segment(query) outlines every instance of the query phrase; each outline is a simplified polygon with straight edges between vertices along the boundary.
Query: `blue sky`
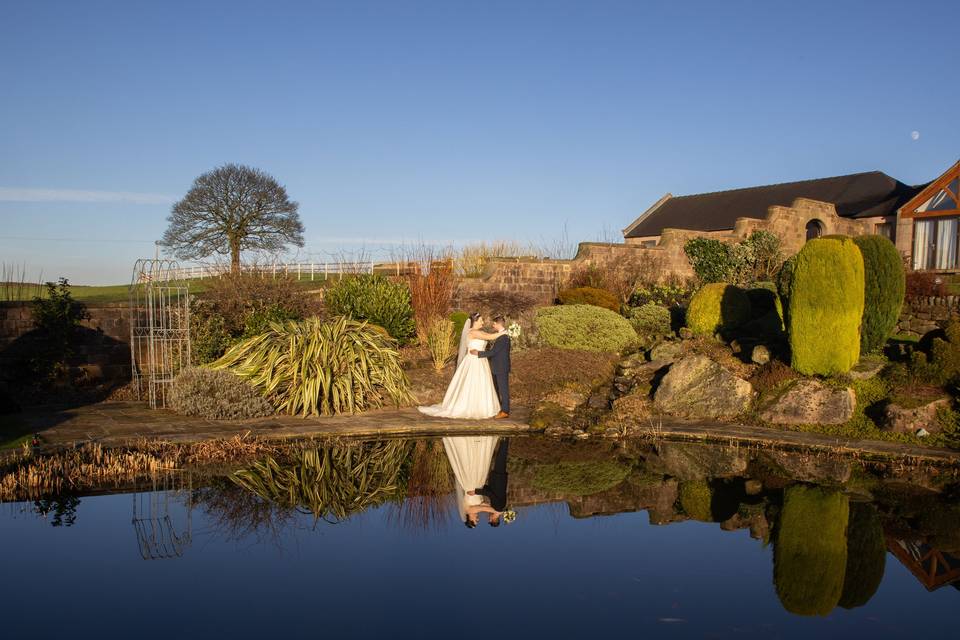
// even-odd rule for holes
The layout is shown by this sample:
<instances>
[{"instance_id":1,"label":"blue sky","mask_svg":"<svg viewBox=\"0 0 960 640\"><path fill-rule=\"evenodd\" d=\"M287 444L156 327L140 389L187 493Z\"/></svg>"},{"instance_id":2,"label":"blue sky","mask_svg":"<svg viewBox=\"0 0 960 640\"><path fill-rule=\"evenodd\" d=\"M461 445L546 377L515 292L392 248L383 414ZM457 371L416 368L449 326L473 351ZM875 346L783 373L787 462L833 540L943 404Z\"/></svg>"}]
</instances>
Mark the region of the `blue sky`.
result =
<instances>
[{"instance_id":1,"label":"blue sky","mask_svg":"<svg viewBox=\"0 0 960 640\"><path fill-rule=\"evenodd\" d=\"M0 2L0 261L21 263L51 279L64 274L79 284L122 282L137 256L151 255L172 201L183 195L197 175L227 161L254 165L276 176L300 204L308 244L300 255L320 259L342 250L383 252L384 243L421 240L442 243L502 238L542 244L567 233L571 240L590 240L617 232L665 192L683 194L879 169L907 182L929 181L960 157L958 8L948 2L574 2L91 2Z\"/></svg>"}]
</instances>

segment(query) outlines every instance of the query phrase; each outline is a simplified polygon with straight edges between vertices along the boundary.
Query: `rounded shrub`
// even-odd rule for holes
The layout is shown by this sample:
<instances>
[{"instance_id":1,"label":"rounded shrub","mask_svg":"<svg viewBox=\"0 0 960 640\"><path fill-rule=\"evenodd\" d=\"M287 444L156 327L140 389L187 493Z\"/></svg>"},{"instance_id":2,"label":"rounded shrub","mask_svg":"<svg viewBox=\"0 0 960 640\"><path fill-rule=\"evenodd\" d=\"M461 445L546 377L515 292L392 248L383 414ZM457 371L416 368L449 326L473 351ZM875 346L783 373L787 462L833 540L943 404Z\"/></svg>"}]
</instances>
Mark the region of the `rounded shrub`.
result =
<instances>
[{"instance_id":1,"label":"rounded shrub","mask_svg":"<svg viewBox=\"0 0 960 640\"><path fill-rule=\"evenodd\" d=\"M558 295L559 302L564 305L591 305L611 310L618 313L620 309L620 304L615 294L607 290L591 287L579 287L570 289L561 290Z\"/></svg>"},{"instance_id":2,"label":"rounded shrub","mask_svg":"<svg viewBox=\"0 0 960 640\"><path fill-rule=\"evenodd\" d=\"M879 586L885 572L886 546L880 518L874 506L866 503L855 503L850 505L850 511L847 538L847 561L842 594L838 604L843 608L850 609L864 605L872 598Z\"/></svg>"},{"instance_id":3,"label":"rounded shrub","mask_svg":"<svg viewBox=\"0 0 960 640\"><path fill-rule=\"evenodd\" d=\"M737 328L749 320L751 313L750 301L743 289L724 283L714 283L706 285L696 292L691 300L686 313L687 326L697 335L711 336L717 333Z\"/></svg>"},{"instance_id":4,"label":"rounded shrub","mask_svg":"<svg viewBox=\"0 0 960 640\"><path fill-rule=\"evenodd\" d=\"M360 321L368 321L382 327L394 338L402 344L408 341L415 333L415 327L410 289L406 284L395 282L382 275L363 275L345 277L325 292L325 303L329 312L335 315L341 315Z\"/></svg>"},{"instance_id":5,"label":"rounded shrub","mask_svg":"<svg viewBox=\"0 0 960 640\"><path fill-rule=\"evenodd\" d=\"M583 462L562 462L536 466L532 484L537 489L569 495L590 495L602 492L618 485L626 478L630 471L630 467L611 461L587 461Z\"/></svg>"},{"instance_id":6,"label":"rounded shrub","mask_svg":"<svg viewBox=\"0 0 960 640\"><path fill-rule=\"evenodd\" d=\"M629 315L630 322L641 339L648 343L658 338L672 334L671 322L672 318L670 310L658 304L652 303L647 303L641 306L632 308Z\"/></svg>"},{"instance_id":7,"label":"rounded shrub","mask_svg":"<svg viewBox=\"0 0 960 640\"><path fill-rule=\"evenodd\" d=\"M864 264L864 307L861 330L861 351L866 354L882 348L896 326L904 300L906 282L902 259L894 244L886 237L875 235L865 235L852 238L854 242L860 250Z\"/></svg>"},{"instance_id":8,"label":"rounded shrub","mask_svg":"<svg viewBox=\"0 0 960 640\"><path fill-rule=\"evenodd\" d=\"M209 419L244 419L268 416L274 414L274 409L270 402L251 384L242 378L229 372L198 367L184 369L172 381L167 399L169 406L177 413Z\"/></svg>"},{"instance_id":9,"label":"rounded shrub","mask_svg":"<svg viewBox=\"0 0 960 640\"><path fill-rule=\"evenodd\" d=\"M788 318L788 332L793 368L801 373L809 375L830 375L846 373L860 358L860 326L864 308L864 263L858 246L848 238L820 238L808 242L797 256L791 284Z\"/></svg>"},{"instance_id":10,"label":"rounded shrub","mask_svg":"<svg viewBox=\"0 0 960 640\"><path fill-rule=\"evenodd\" d=\"M786 488L774 549L774 581L779 600L787 611L801 615L827 615L836 607L842 594L847 560L847 545L846 532L849 515L848 497L839 492L801 485Z\"/></svg>"},{"instance_id":11,"label":"rounded shrub","mask_svg":"<svg viewBox=\"0 0 960 640\"><path fill-rule=\"evenodd\" d=\"M268 331L234 345L222 358L211 364L211 368L228 370L246 379L263 391L280 411L293 415L326 415L358 412L381 407L388 402L399 404L410 400L409 385L395 341L380 330L365 323L342 317L327 321L314 317L299 322L273 323Z\"/></svg>"},{"instance_id":12,"label":"rounded shrub","mask_svg":"<svg viewBox=\"0 0 960 640\"><path fill-rule=\"evenodd\" d=\"M618 313L591 305L565 305L538 309L535 318L535 325L541 341L548 346L563 349L577 349L602 352L619 352L636 343L637 335L629 321Z\"/></svg>"}]
</instances>

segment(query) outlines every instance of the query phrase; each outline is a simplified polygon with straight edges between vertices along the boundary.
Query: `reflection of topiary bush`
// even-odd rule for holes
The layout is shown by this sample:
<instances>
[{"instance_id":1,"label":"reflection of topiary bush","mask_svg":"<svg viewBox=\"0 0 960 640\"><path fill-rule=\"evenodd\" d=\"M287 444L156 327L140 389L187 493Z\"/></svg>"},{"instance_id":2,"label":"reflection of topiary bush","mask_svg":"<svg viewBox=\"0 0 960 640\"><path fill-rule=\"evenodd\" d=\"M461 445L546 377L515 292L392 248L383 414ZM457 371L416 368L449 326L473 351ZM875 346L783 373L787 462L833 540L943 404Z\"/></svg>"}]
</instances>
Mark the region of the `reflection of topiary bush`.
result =
<instances>
[{"instance_id":1,"label":"reflection of topiary bush","mask_svg":"<svg viewBox=\"0 0 960 640\"><path fill-rule=\"evenodd\" d=\"M392 339L367 324L341 317L330 321L312 318L300 322L274 323L267 332L238 343L210 367L220 369L227 369L260 387L279 409L289 414L322 415L358 412L383 406L386 402L401 403L410 399L409 383L403 371L400 356Z\"/></svg>"},{"instance_id":2,"label":"reflection of topiary bush","mask_svg":"<svg viewBox=\"0 0 960 640\"><path fill-rule=\"evenodd\" d=\"M540 490L556 492L569 495L592 495L609 489L621 483L629 473L629 467L610 461L564 462L537 466L533 480L534 487Z\"/></svg>"},{"instance_id":3,"label":"reflection of topiary bush","mask_svg":"<svg viewBox=\"0 0 960 640\"><path fill-rule=\"evenodd\" d=\"M648 343L657 338L672 334L671 323L671 314L669 309L654 303L648 303L630 310L629 319L639 337Z\"/></svg>"},{"instance_id":4,"label":"reflection of topiary bush","mask_svg":"<svg viewBox=\"0 0 960 640\"><path fill-rule=\"evenodd\" d=\"M829 492L821 488L797 485L786 489L774 549L774 580L779 600L788 612L803 615L828 615L837 604L842 593L847 559L846 531L849 513L848 499L843 493Z\"/></svg>"},{"instance_id":5,"label":"reflection of topiary bush","mask_svg":"<svg viewBox=\"0 0 960 640\"><path fill-rule=\"evenodd\" d=\"M608 352L620 352L637 341L636 333L628 320L615 312L590 305L564 305L538 309L535 318L535 322L540 338L546 345L558 348Z\"/></svg>"},{"instance_id":6,"label":"reflection of topiary bush","mask_svg":"<svg viewBox=\"0 0 960 640\"><path fill-rule=\"evenodd\" d=\"M382 275L357 275L342 280L328 290L325 295L325 304L332 314L346 316L359 321L365 320L382 327L393 337L403 344L415 334L415 328L410 290L405 284L394 282Z\"/></svg>"},{"instance_id":7,"label":"reflection of topiary bush","mask_svg":"<svg viewBox=\"0 0 960 640\"><path fill-rule=\"evenodd\" d=\"M559 292L558 297L561 304L566 305L592 305L611 310L615 312L619 312L620 306L618 299L613 293L602 289L590 287L579 287L577 288L563 290Z\"/></svg>"},{"instance_id":8,"label":"reflection of topiary bush","mask_svg":"<svg viewBox=\"0 0 960 640\"><path fill-rule=\"evenodd\" d=\"M855 503L850 505L849 523L847 537L847 561L842 594L838 604L843 608L850 609L865 605L872 597L882 581L885 568L886 548L884 535L878 513L872 505L864 503Z\"/></svg>"},{"instance_id":9,"label":"reflection of topiary bush","mask_svg":"<svg viewBox=\"0 0 960 640\"><path fill-rule=\"evenodd\" d=\"M687 326L697 335L711 336L718 332L735 329L750 319L750 302L745 292L740 288L724 283L713 283L703 286L691 299L686 315Z\"/></svg>"},{"instance_id":10,"label":"reflection of topiary bush","mask_svg":"<svg viewBox=\"0 0 960 640\"><path fill-rule=\"evenodd\" d=\"M695 520L703 522L712 522L712 516L711 508L712 492L706 481L701 480L681 482L679 486L679 497L680 505L686 515Z\"/></svg>"},{"instance_id":11,"label":"reflection of topiary bush","mask_svg":"<svg viewBox=\"0 0 960 640\"><path fill-rule=\"evenodd\" d=\"M204 368L188 368L179 373L172 382L167 400L172 410L183 415L202 417L208 419L244 419L268 416L274 413L273 407L256 388L245 380L227 371L217 371Z\"/></svg>"},{"instance_id":12,"label":"reflection of topiary bush","mask_svg":"<svg viewBox=\"0 0 960 640\"><path fill-rule=\"evenodd\" d=\"M860 327L864 306L864 263L858 248L849 238L822 238L809 241L798 254L792 280L788 318L788 331L794 369L803 374L830 375L846 373L858 361L860 354Z\"/></svg>"},{"instance_id":13,"label":"reflection of topiary bush","mask_svg":"<svg viewBox=\"0 0 960 640\"><path fill-rule=\"evenodd\" d=\"M861 330L861 352L866 353L873 352L884 345L896 326L904 299L905 289L905 277L902 259L894 244L886 237L875 235L866 235L852 238L860 250L864 263L865 291L865 300Z\"/></svg>"}]
</instances>

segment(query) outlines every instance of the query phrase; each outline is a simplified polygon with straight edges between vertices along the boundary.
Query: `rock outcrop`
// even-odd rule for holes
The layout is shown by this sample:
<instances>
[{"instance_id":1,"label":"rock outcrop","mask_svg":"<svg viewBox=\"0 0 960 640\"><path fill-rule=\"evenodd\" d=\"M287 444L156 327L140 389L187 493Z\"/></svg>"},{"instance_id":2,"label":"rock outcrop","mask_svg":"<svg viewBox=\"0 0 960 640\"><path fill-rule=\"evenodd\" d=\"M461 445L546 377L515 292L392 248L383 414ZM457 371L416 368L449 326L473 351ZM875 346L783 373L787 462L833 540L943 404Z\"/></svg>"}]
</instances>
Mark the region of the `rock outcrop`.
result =
<instances>
[{"instance_id":1,"label":"rock outcrop","mask_svg":"<svg viewBox=\"0 0 960 640\"><path fill-rule=\"evenodd\" d=\"M779 396L767 404L760 416L763 421L773 424L842 424L851 419L856 405L856 398L852 388L833 388L813 379L802 379L794 382Z\"/></svg>"},{"instance_id":2,"label":"rock outcrop","mask_svg":"<svg viewBox=\"0 0 960 640\"><path fill-rule=\"evenodd\" d=\"M940 408L950 408L951 399L947 397L943 397L914 408L907 408L895 403L891 403L885 408L883 429L888 431L913 434L922 429L932 434L940 431L940 426L937 420L937 413Z\"/></svg>"},{"instance_id":3,"label":"rock outcrop","mask_svg":"<svg viewBox=\"0 0 960 640\"><path fill-rule=\"evenodd\" d=\"M654 395L654 404L658 410L674 415L692 418L733 418L747 411L754 396L754 390L750 383L734 375L706 356L700 355L691 355L676 361L664 376Z\"/></svg>"}]
</instances>

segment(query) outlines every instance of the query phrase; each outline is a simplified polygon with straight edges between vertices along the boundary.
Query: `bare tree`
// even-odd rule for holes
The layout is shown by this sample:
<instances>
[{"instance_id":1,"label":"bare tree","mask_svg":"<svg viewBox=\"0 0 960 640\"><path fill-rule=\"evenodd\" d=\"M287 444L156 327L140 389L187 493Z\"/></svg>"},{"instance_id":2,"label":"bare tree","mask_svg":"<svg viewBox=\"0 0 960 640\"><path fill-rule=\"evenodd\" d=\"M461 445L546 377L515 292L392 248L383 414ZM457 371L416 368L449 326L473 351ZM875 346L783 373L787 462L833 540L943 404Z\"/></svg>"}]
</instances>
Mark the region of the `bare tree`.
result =
<instances>
[{"instance_id":1,"label":"bare tree","mask_svg":"<svg viewBox=\"0 0 960 640\"><path fill-rule=\"evenodd\" d=\"M237 273L240 268L240 253L245 250L279 251L287 245L303 246L303 227L298 214L298 203L290 200L284 187L271 176L255 168L234 164L227 164L199 176L186 196L175 204L168 219L169 224L161 243L182 259L195 259L217 254L230 255L232 272Z\"/></svg>"}]
</instances>

